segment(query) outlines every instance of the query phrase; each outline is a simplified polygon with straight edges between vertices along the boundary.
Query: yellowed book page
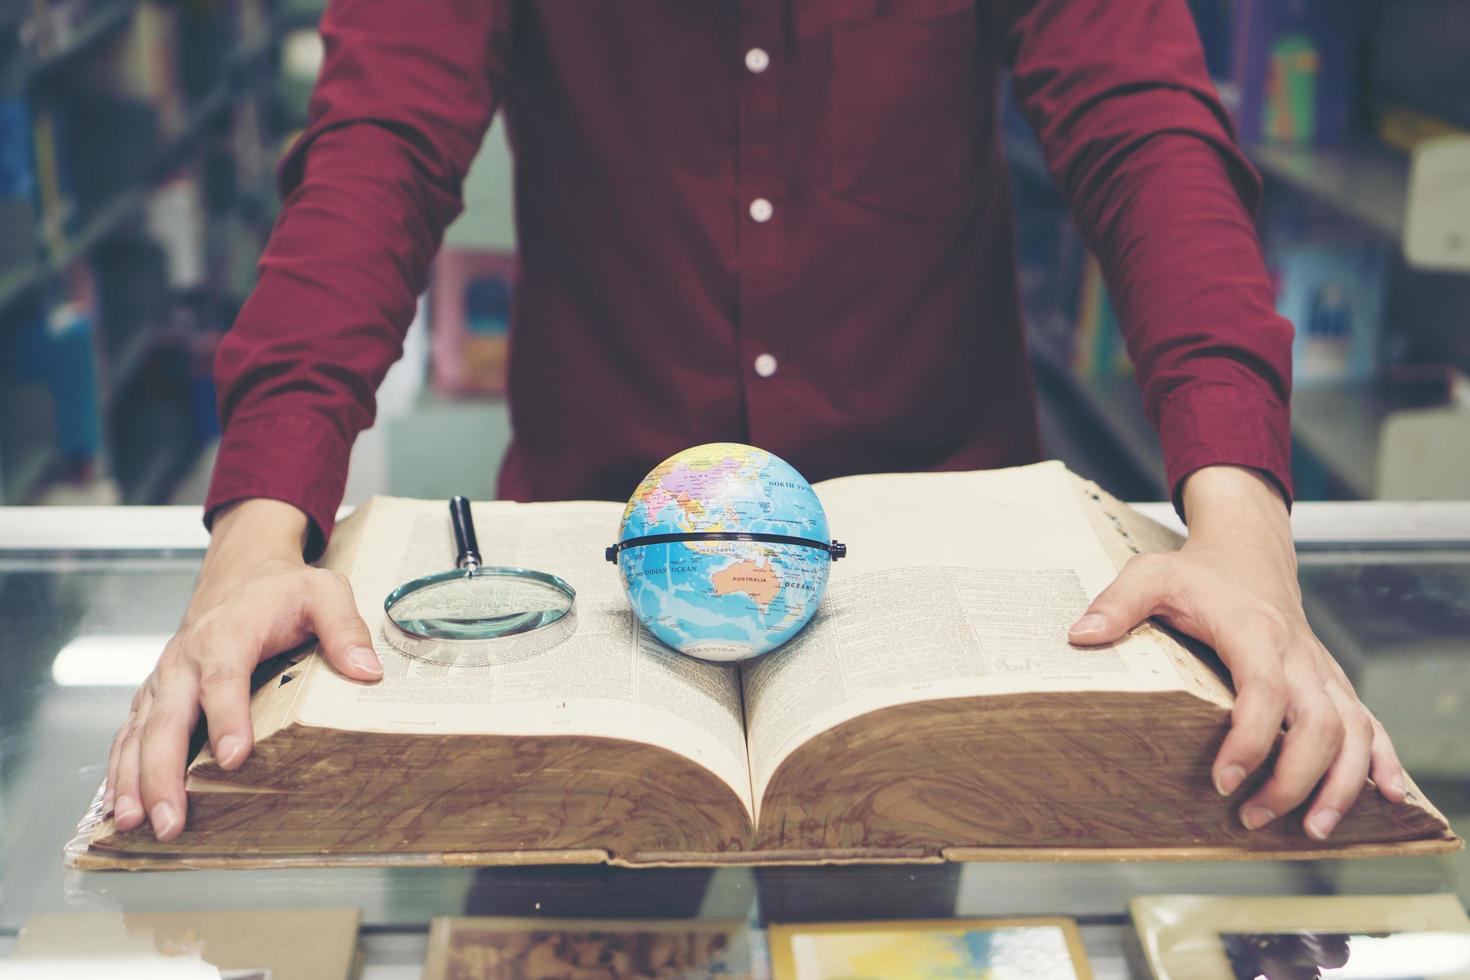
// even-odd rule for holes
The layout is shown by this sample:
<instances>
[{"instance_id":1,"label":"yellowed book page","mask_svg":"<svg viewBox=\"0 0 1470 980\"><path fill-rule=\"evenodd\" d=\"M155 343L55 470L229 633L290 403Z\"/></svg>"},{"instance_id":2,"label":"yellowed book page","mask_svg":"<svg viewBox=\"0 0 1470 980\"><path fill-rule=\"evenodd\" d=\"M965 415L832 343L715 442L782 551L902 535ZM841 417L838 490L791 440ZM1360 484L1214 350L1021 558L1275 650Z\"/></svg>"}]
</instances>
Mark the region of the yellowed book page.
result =
<instances>
[{"instance_id":1,"label":"yellowed book page","mask_svg":"<svg viewBox=\"0 0 1470 980\"><path fill-rule=\"evenodd\" d=\"M1132 636L1108 648L1080 650L1067 643L1066 629L1115 575L1115 566L1095 534L1067 472L1059 462L989 472L863 476L827 481L817 487L835 536L849 544L849 557L835 564L826 600L811 626L786 647L746 668L743 676L751 773L757 802L778 765L805 740L846 720L892 705L935 699L1033 692L1178 690L1182 684L1177 668L1158 643Z\"/></svg>"},{"instance_id":2,"label":"yellowed book page","mask_svg":"<svg viewBox=\"0 0 1470 980\"><path fill-rule=\"evenodd\" d=\"M1144 516L1093 483L1069 474L1070 479L1096 535L1115 566L1121 570L1130 559L1140 553L1166 553L1176 551L1185 543L1183 536ZM1203 661L1174 638L1151 625L1135 631L1135 635L1157 644L1174 663L1186 688L1198 696L1225 707L1232 707L1234 700L1232 689Z\"/></svg>"},{"instance_id":3,"label":"yellowed book page","mask_svg":"<svg viewBox=\"0 0 1470 980\"><path fill-rule=\"evenodd\" d=\"M687 757L722 778L751 807L738 677L735 668L687 659L667 649L636 628L614 566L603 560L603 548L614 540L622 508L613 503L476 503L473 515L485 564L525 567L558 574L577 590L576 633L555 648L520 662L492 666L450 667L404 657L383 636L383 598L402 581L452 567L455 553L446 502L377 498L371 506L350 576L360 612L373 630L386 675L378 684L361 684L324 667L315 671L296 716L303 724L362 731L533 736L566 734L621 739L656 745Z\"/></svg>"}]
</instances>

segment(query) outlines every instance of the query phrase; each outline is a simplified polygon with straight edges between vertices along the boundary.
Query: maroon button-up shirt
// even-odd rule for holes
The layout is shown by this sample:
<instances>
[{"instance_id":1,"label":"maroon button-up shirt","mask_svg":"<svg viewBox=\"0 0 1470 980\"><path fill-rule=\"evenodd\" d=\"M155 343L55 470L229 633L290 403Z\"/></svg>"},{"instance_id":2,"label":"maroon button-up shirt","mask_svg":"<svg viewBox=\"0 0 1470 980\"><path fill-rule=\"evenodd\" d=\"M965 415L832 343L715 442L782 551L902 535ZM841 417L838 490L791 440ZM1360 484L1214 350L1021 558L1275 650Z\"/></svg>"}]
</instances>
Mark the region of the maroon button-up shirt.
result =
<instances>
[{"instance_id":1,"label":"maroon button-up shirt","mask_svg":"<svg viewBox=\"0 0 1470 980\"><path fill-rule=\"evenodd\" d=\"M222 343L216 367L225 429L207 509L255 495L289 501L313 518L313 552L330 531L354 436L373 421L375 388L396 356L443 230L458 212L460 183L494 112L503 108L513 149L520 264L509 377L514 436L498 490L515 499L623 498L656 461L685 446L716 439L754 443L782 456L813 480L859 471L981 468L1035 461L1040 455L1015 281L1013 227L998 128L997 76L1008 66L1056 181L1105 271L1175 486L1197 467L1224 462L1261 469L1288 488L1289 325L1277 316L1250 216L1259 179L1234 145L1182 0L628 0L613 2L333 0L321 25L327 52L307 131L281 167L284 209L261 263L261 281Z\"/></svg>"}]
</instances>

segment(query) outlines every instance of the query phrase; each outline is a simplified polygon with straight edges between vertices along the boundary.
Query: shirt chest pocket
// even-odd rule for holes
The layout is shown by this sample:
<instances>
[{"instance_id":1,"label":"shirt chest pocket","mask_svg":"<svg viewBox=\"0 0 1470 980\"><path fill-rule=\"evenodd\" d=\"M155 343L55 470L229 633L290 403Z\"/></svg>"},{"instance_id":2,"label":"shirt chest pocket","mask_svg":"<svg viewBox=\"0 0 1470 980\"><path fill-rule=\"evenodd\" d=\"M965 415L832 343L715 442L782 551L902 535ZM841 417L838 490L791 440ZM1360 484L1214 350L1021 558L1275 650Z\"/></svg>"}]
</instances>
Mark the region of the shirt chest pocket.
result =
<instances>
[{"instance_id":1,"label":"shirt chest pocket","mask_svg":"<svg viewBox=\"0 0 1470 980\"><path fill-rule=\"evenodd\" d=\"M916 20L874 20L840 23L831 27L828 131L830 191L850 201L910 216L932 216L961 205L973 196L977 160L976 29L974 10L964 9L956 13Z\"/></svg>"}]
</instances>

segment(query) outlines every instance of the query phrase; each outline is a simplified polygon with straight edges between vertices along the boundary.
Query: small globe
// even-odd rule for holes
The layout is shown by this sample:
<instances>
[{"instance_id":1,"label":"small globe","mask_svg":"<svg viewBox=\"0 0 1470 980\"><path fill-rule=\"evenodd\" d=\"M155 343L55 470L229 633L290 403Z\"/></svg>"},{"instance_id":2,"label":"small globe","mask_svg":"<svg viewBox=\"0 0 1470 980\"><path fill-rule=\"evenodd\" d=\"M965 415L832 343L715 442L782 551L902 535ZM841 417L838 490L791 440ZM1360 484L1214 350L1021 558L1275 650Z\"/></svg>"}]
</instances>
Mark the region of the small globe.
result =
<instances>
[{"instance_id":1,"label":"small globe","mask_svg":"<svg viewBox=\"0 0 1470 980\"><path fill-rule=\"evenodd\" d=\"M814 617L827 584L832 561L846 550L830 540L827 518L814 489L792 466L768 452L742 444L718 443L698 446L678 453L656 466L636 488L622 516L618 546L609 550L609 559L617 561L624 590L638 620L659 640L684 654L711 661L737 661L765 654L794 637Z\"/></svg>"}]
</instances>

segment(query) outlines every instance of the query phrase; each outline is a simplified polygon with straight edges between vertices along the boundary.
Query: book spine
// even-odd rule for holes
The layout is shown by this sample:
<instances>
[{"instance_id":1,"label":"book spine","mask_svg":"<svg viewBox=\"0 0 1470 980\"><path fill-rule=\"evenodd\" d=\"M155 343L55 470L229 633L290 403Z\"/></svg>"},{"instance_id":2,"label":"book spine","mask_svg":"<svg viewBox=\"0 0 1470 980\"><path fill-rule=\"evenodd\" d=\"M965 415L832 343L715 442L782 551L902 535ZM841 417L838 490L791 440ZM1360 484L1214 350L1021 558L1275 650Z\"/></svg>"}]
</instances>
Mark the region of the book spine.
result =
<instances>
[{"instance_id":1,"label":"book spine","mask_svg":"<svg viewBox=\"0 0 1470 980\"><path fill-rule=\"evenodd\" d=\"M36 211L38 184L32 134L33 122L28 101L22 94L0 96L0 226L7 230L0 238L0 270L12 269L36 258Z\"/></svg>"}]
</instances>

